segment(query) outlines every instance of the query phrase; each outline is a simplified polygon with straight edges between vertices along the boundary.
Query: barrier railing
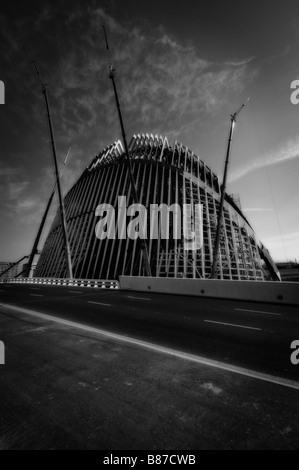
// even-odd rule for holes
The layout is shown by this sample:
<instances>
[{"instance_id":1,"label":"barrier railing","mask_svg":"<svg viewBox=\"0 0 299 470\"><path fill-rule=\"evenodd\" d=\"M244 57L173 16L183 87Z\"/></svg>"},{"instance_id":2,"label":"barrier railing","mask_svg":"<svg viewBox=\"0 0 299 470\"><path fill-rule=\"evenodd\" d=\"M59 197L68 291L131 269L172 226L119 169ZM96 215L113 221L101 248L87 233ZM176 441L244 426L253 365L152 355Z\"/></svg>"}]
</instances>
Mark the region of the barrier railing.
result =
<instances>
[{"instance_id":1,"label":"barrier railing","mask_svg":"<svg viewBox=\"0 0 299 470\"><path fill-rule=\"evenodd\" d=\"M106 280L84 279L77 279L55 278L8 278L1 280L0 278L0 283L28 284L47 285L63 286L84 287L96 288L115 289L119 289L120 287L119 282L115 280Z\"/></svg>"}]
</instances>

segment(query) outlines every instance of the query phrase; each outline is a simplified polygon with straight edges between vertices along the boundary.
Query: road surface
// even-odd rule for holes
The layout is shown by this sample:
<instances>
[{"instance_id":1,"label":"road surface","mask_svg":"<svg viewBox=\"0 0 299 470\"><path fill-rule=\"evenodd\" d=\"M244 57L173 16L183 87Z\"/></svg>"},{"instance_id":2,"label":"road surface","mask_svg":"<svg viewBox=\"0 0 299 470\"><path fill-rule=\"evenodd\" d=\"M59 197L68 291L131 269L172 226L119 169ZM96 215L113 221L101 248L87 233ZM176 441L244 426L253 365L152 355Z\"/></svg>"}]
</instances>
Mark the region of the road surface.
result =
<instances>
[{"instance_id":1,"label":"road surface","mask_svg":"<svg viewBox=\"0 0 299 470\"><path fill-rule=\"evenodd\" d=\"M260 303L178 296L163 294L146 293L90 288L30 285L2 284L0 288L0 304L12 305L82 324L155 345L170 348L177 351L197 355L231 365L299 382L299 365L295 366L290 362L291 351L290 346L293 341L299 339L299 307Z\"/></svg>"}]
</instances>

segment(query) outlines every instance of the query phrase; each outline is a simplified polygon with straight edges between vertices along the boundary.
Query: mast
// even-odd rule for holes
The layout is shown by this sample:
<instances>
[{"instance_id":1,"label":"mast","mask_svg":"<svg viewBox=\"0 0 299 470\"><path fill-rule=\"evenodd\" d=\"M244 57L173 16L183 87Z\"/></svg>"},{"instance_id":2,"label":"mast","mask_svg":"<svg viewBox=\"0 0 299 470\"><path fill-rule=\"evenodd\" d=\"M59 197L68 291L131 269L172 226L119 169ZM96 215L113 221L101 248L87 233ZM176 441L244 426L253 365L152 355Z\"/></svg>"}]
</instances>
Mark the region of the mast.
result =
<instances>
[{"instance_id":1,"label":"mast","mask_svg":"<svg viewBox=\"0 0 299 470\"><path fill-rule=\"evenodd\" d=\"M220 236L223 214L224 201L225 197L227 176L230 154L231 146L237 117L248 102L249 98L240 108L238 111L231 115L231 120L229 136L227 148L225 164L223 180L221 191L220 205L218 215L216 234L214 247L213 254L213 261L212 265L211 278L213 279L217 278L217 265L219 250L220 240Z\"/></svg>"},{"instance_id":2,"label":"mast","mask_svg":"<svg viewBox=\"0 0 299 470\"><path fill-rule=\"evenodd\" d=\"M105 36L106 47L109 59L109 77L112 81L114 93L118 114L122 135L125 150L125 154L127 163L133 198L134 204L139 202L135 183L134 178L133 170L129 152L125 130L122 115L116 84L115 77L115 73L116 69L112 64L109 55L109 47L108 40L105 28L105 25L103 25L104 36ZM151 272L148 253L147 246L144 239L140 239L140 246L143 258L146 276L151 276Z\"/></svg>"},{"instance_id":3,"label":"mast","mask_svg":"<svg viewBox=\"0 0 299 470\"><path fill-rule=\"evenodd\" d=\"M32 62L36 70L37 74L40 79L42 87L42 92L44 96L45 100L51 140L53 155L56 182L58 191L59 202L61 221L65 251L67 271L69 279L73 279L71 256L69 241L68 242L67 228L64 205L63 201L58 168L57 160L56 149L50 111L48 98L47 91L47 85L41 78L39 71L35 62Z\"/></svg>"},{"instance_id":4,"label":"mast","mask_svg":"<svg viewBox=\"0 0 299 470\"><path fill-rule=\"evenodd\" d=\"M55 193L57 182L55 182L54 186L47 204L43 217L38 230L34 243L29 259L27 266L23 271L25 275L24 277L29 277L35 255L37 252L38 245L43 228L53 199ZM71 148L70 148L66 156L63 166L65 167L71 150ZM62 170L61 169L60 174L61 175L62 174Z\"/></svg>"},{"instance_id":5,"label":"mast","mask_svg":"<svg viewBox=\"0 0 299 470\"><path fill-rule=\"evenodd\" d=\"M23 277L29 277L33 262L35 254L37 253L37 249L41 234L48 214L53 198L55 192L56 184L55 184L47 204L43 217L38 230L30 256L27 266L24 271L25 276Z\"/></svg>"}]
</instances>

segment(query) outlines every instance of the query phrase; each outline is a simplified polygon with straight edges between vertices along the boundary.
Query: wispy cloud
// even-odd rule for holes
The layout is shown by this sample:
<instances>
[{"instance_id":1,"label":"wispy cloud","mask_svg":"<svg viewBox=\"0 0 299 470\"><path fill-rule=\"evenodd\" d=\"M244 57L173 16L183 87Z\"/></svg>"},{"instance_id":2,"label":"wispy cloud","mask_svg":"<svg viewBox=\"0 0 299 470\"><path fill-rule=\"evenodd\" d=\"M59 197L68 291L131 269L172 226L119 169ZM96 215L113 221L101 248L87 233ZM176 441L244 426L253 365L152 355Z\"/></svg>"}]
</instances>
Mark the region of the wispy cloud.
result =
<instances>
[{"instance_id":1,"label":"wispy cloud","mask_svg":"<svg viewBox=\"0 0 299 470\"><path fill-rule=\"evenodd\" d=\"M59 137L63 143L85 148L85 156L93 147L97 151L120 136L111 83L108 78L107 58L101 26L105 22L109 38L112 61L116 68L116 78L119 89L120 99L127 127L134 132L142 131L165 134L172 138L177 136L181 129L187 128L201 116L214 113L233 96L241 93L244 88L258 73L254 67L249 66L252 58L248 58L230 63L212 63L199 56L193 44L183 44L176 38L172 36L162 27L150 28L147 24L137 27L128 22L120 23L102 8L78 8L70 18L66 27L70 38L75 24L85 25L84 35L76 37L76 47L69 46L66 55L62 54L60 60L48 81L54 84L51 88L55 98L55 118L59 123Z\"/></svg>"},{"instance_id":2,"label":"wispy cloud","mask_svg":"<svg viewBox=\"0 0 299 470\"><path fill-rule=\"evenodd\" d=\"M225 62L225 65L236 67L238 67L246 65L253 61L256 58L253 56L249 57L244 59L228 61L229 62Z\"/></svg>"},{"instance_id":3,"label":"wispy cloud","mask_svg":"<svg viewBox=\"0 0 299 470\"><path fill-rule=\"evenodd\" d=\"M296 139L287 141L285 144L276 149L271 152L269 152L260 158L255 158L249 163L245 166L231 172L230 181L231 182L235 181L245 176L250 173L266 166L275 165L291 160L295 159L299 157L299 134Z\"/></svg>"},{"instance_id":4,"label":"wispy cloud","mask_svg":"<svg viewBox=\"0 0 299 470\"><path fill-rule=\"evenodd\" d=\"M13 200L13 201L21 197L25 190L28 186L29 185L29 181L20 181L16 182L9 182L6 189L8 194L8 199Z\"/></svg>"},{"instance_id":5,"label":"wispy cloud","mask_svg":"<svg viewBox=\"0 0 299 470\"><path fill-rule=\"evenodd\" d=\"M24 168L20 167L13 168L9 166L2 166L0 169L0 176L1 180L0 189L0 214L3 224L5 219L12 221L20 226L24 225L28 226L32 224L37 226L40 220L48 198L53 185L53 173L49 167L44 167L40 174L36 175L34 183L30 180L30 176Z\"/></svg>"},{"instance_id":6,"label":"wispy cloud","mask_svg":"<svg viewBox=\"0 0 299 470\"><path fill-rule=\"evenodd\" d=\"M12 176L19 175L21 171L21 169L19 168L8 166L0 166L0 177L10 177Z\"/></svg>"},{"instance_id":7,"label":"wispy cloud","mask_svg":"<svg viewBox=\"0 0 299 470\"><path fill-rule=\"evenodd\" d=\"M297 245L295 246L299 247L299 232L293 232L291 233L284 234L281 236L279 235L265 238L263 241L266 245L268 247L280 248L283 244L287 247Z\"/></svg>"},{"instance_id":8,"label":"wispy cloud","mask_svg":"<svg viewBox=\"0 0 299 470\"><path fill-rule=\"evenodd\" d=\"M36 59L43 77L47 82L58 156L61 165L68 148L72 146L72 156L62 178L63 189L70 188L94 155L120 136L120 131L111 83L108 77L108 62L101 24L105 23L110 42L112 61L116 68L116 79L128 136L138 132L148 132L168 135L170 139L178 138L188 145L187 135L197 131L200 120L204 121L206 116L214 116L224 104L240 93L258 73L248 58L225 63L213 63L200 55L192 42L184 43L161 26L148 25L145 20L137 26L128 19L121 22L94 2L93 6L76 3L68 15L57 15L51 3L44 7L33 17L22 18L22 22L10 24L8 19L0 17L5 53L0 59L5 65L4 69L11 73L13 83L23 83L12 96L10 105L19 120L17 128L12 120L10 127L17 135L21 128L26 137L21 162L30 162L32 172L15 169L9 164L0 168L0 175L4 178L1 206L8 218L18 216L19 221L37 223L53 186L52 156L43 99L38 80L32 68L31 59ZM12 57L16 66L10 67ZM12 158L7 154L6 163Z\"/></svg>"},{"instance_id":9,"label":"wispy cloud","mask_svg":"<svg viewBox=\"0 0 299 470\"><path fill-rule=\"evenodd\" d=\"M291 47L290 45L286 45L281 51L276 54L272 55L271 55L267 58L266 62L270 63L275 61L278 60L282 59L289 55L290 51L291 51Z\"/></svg>"},{"instance_id":10,"label":"wispy cloud","mask_svg":"<svg viewBox=\"0 0 299 470\"><path fill-rule=\"evenodd\" d=\"M281 260L282 261L286 261L287 259L294 260L295 258L299 259L299 231L295 232L286 233L281 235L277 235L270 237L266 237L261 240L269 250L272 256L277 261Z\"/></svg>"},{"instance_id":11,"label":"wispy cloud","mask_svg":"<svg viewBox=\"0 0 299 470\"><path fill-rule=\"evenodd\" d=\"M260 211L260 213L273 211L273 209L269 208L242 208L243 212L254 212L259 213Z\"/></svg>"},{"instance_id":12,"label":"wispy cloud","mask_svg":"<svg viewBox=\"0 0 299 470\"><path fill-rule=\"evenodd\" d=\"M51 20L52 20L55 15L55 8L51 8L50 5L44 5L41 11L38 15L35 21L35 23L34 25L36 30L38 30L42 29L45 25L45 23L47 23Z\"/></svg>"},{"instance_id":13,"label":"wispy cloud","mask_svg":"<svg viewBox=\"0 0 299 470\"><path fill-rule=\"evenodd\" d=\"M154 27L145 21L137 26L128 20L120 22L104 8L95 4L84 5L76 4L66 19L58 17L50 4L41 8L34 18L24 18L21 25L8 25L8 20L1 19L8 47L8 57L14 56L19 65L17 75L25 77L26 89L30 90L30 99L17 99L15 105L20 116L27 114L30 107L32 128L42 129L42 136L46 131L43 116L43 105L37 80L33 73L30 59L37 59L43 76L49 85L49 96L58 145L63 147L73 145L85 150L85 154L94 153L119 137L119 128L111 83L108 77L107 58L101 23L105 23L109 38L113 62L116 67L116 77L126 124L130 133L145 131L170 135L170 139L176 138L182 128L182 137L186 128L192 134L192 126L196 129L199 118L216 112L234 96L238 95L256 75L257 71L251 64L252 58L240 59L224 63L212 63L199 55L192 43L185 44L161 26ZM46 68L43 63L43 48L55 49L51 30L55 30L55 43L60 45L59 51L53 50L53 64L49 60ZM32 39L42 32L41 44Z\"/></svg>"}]
</instances>

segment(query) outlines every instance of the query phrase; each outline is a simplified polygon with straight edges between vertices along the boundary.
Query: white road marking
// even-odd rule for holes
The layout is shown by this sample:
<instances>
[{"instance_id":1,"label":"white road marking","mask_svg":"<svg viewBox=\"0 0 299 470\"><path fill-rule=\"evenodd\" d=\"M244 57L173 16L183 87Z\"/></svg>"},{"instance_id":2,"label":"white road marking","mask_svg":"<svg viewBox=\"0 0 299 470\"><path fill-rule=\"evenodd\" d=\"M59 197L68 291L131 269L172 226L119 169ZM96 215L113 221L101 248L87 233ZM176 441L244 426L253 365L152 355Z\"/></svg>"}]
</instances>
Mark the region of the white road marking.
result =
<instances>
[{"instance_id":1,"label":"white road marking","mask_svg":"<svg viewBox=\"0 0 299 470\"><path fill-rule=\"evenodd\" d=\"M264 311L253 310L245 309L241 309L237 308L234 310L238 311L249 312L255 313L259 313L271 315L281 316L281 314L279 313L268 312Z\"/></svg>"},{"instance_id":2,"label":"white road marking","mask_svg":"<svg viewBox=\"0 0 299 470\"><path fill-rule=\"evenodd\" d=\"M221 322L208 320L204 320L204 321L209 323L218 324L220 325L233 327L242 328L253 330L262 331L260 328L251 327L242 325L238 325L234 324Z\"/></svg>"},{"instance_id":3,"label":"white road marking","mask_svg":"<svg viewBox=\"0 0 299 470\"><path fill-rule=\"evenodd\" d=\"M111 307L111 304L103 303L92 301L88 301L88 303L100 305L104 306L108 306Z\"/></svg>"},{"instance_id":4,"label":"white road marking","mask_svg":"<svg viewBox=\"0 0 299 470\"><path fill-rule=\"evenodd\" d=\"M73 293L80 294L83 292L81 291L68 291L69 293Z\"/></svg>"},{"instance_id":5,"label":"white road marking","mask_svg":"<svg viewBox=\"0 0 299 470\"><path fill-rule=\"evenodd\" d=\"M37 294L28 294L31 296L42 297L45 295Z\"/></svg>"},{"instance_id":6,"label":"white road marking","mask_svg":"<svg viewBox=\"0 0 299 470\"><path fill-rule=\"evenodd\" d=\"M150 301L152 299L148 298L139 297L131 296L126 296L131 299L144 300Z\"/></svg>"},{"instance_id":7,"label":"white road marking","mask_svg":"<svg viewBox=\"0 0 299 470\"><path fill-rule=\"evenodd\" d=\"M97 334L120 342L131 344L160 353L173 356L181 359L190 361L199 364L234 373L251 378L294 389L299 390L299 382L293 381L292 380L267 374L214 360L207 358L161 346L134 338L121 335L97 328L55 317L35 311L6 304L0 304L2 307L41 318L45 320L71 327L78 328L82 330Z\"/></svg>"}]
</instances>

